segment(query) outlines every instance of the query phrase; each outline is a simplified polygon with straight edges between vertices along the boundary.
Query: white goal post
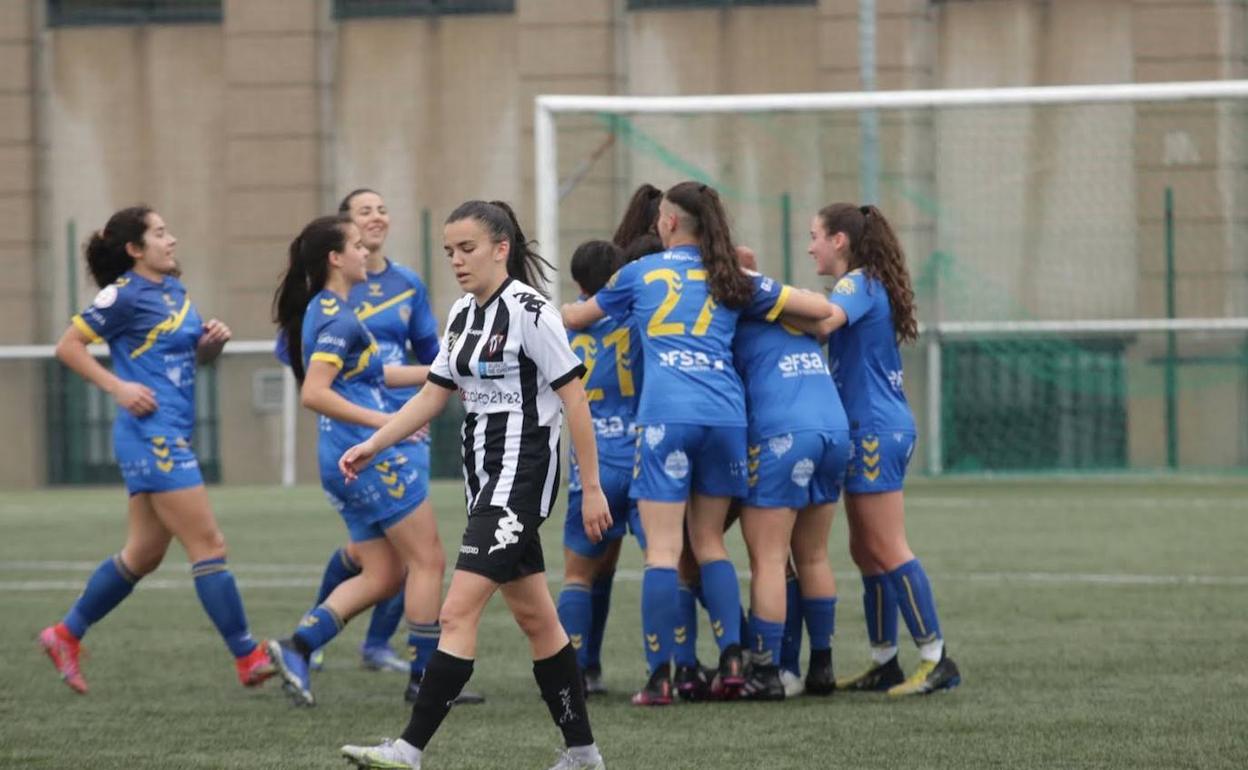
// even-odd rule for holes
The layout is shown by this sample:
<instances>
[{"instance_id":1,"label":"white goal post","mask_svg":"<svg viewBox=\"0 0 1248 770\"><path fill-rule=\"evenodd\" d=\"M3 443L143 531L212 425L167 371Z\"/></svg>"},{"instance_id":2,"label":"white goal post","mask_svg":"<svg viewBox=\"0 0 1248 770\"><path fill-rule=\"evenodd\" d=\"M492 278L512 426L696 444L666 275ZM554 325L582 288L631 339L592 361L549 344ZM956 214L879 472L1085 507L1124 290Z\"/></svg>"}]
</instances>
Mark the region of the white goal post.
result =
<instances>
[{"instance_id":1,"label":"white goal post","mask_svg":"<svg viewBox=\"0 0 1248 770\"><path fill-rule=\"evenodd\" d=\"M535 207L538 241L557 268L561 260L559 207L560 189L556 118L569 115L646 116L756 115L763 113L825 113L882 112L931 108L940 109L1189 102L1195 100L1248 99L1248 80L977 89L916 90L885 92L807 93L696 96L648 96L541 95L535 98ZM1086 336L1168 332L1227 332L1248 330L1248 318L1205 318L1081 319L1077 316L1068 320L1019 320L996 322L936 321L922 328L927 359L925 391L928 399L926 437L928 472L940 474L943 467L941 452L941 340L981 335L1048 335L1075 334ZM556 278L549 287L554 301L560 302L560 281Z\"/></svg>"}]
</instances>

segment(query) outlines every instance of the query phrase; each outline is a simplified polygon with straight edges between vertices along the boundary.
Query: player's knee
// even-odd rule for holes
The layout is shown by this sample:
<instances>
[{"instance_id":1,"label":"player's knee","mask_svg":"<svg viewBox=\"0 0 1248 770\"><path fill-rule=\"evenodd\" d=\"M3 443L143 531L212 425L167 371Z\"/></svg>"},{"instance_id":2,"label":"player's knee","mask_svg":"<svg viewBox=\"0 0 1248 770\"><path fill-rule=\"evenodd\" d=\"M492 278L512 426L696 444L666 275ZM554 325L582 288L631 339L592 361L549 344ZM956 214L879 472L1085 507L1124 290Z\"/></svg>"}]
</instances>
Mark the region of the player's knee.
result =
<instances>
[{"instance_id":1,"label":"player's knee","mask_svg":"<svg viewBox=\"0 0 1248 770\"><path fill-rule=\"evenodd\" d=\"M128 570L135 575L142 577L155 571L161 564L167 550L167 544L164 548L152 545L147 547L125 548L121 554L121 561Z\"/></svg>"},{"instance_id":2,"label":"player's knee","mask_svg":"<svg viewBox=\"0 0 1248 770\"><path fill-rule=\"evenodd\" d=\"M193 542L185 542L184 545L191 559L196 562L208 559L223 559L227 557L227 544L223 534L219 528L213 527L212 529L197 536Z\"/></svg>"},{"instance_id":3,"label":"player's knee","mask_svg":"<svg viewBox=\"0 0 1248 770\"><path fill-rule=\"evenodd\" d=\"M521 631L529 638L534 638L542 634L548 625L546 615L534 607L520 605L512 608L514 618Z\"/></svg>"}]
</instances>

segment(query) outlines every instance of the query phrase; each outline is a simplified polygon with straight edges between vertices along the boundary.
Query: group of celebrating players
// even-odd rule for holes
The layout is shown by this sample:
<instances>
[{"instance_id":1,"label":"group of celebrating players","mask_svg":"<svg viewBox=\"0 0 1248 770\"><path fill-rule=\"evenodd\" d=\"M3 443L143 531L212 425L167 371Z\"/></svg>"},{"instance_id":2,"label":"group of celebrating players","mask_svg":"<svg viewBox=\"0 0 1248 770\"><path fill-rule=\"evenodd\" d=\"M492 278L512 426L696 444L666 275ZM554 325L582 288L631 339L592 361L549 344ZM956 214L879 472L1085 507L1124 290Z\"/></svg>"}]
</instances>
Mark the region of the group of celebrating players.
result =
<instances>
[{"instance_id":1,"label":"group of celebrating players","mask_svg":"<svg viewBox=\"0 0 1248 770\"><path fill-rule=\"evenodd\" d=\"M342 753L359 767L420 767L421 754L453 704L484 700L464 688L472 673L480 618L498 590L530 643L535 680L567 747L552 770L605 767L590 726L585 696L603 692L601 648L621 541L633 531L645 553L641 606L647 681L631 700L646 707L707 698L771 700L840 690L919 694L955 687L961 675L944 648L929 579L907 544L901 488L917 433L903 390L899 345L918 336L914 302L902 250L887 220L876 207L832 203L812 216L809 251L819 273L836 279L830 295L789 287L754 272L753 252L733 243L726 213L714 187L685 181L665 191L642 184L612 239L585 242L573 253L570 270L582 297L558 310L542 294L550 265L533 251L509 205L498 201L464 202L445 220L444 249L464 296L453 304L440 339L421 278L384 256L389 219L382 196L365 188L347 195L337 215L315 218L294 240L273 305L278 355L299 380L302 404L318 414L318 456L324 493L347 525L348 543L330 556L315 604L284 640L254 641L192 450L195 366L215 359L231 334L219 320L202 321L179 280L174 238L157 212L139 206L118 211L86 246L88 267L101 291L63 334L56 351L65 364L115 398L114 450L129 493L129 525L124 549L100 564L63 620L41 631L39 642L71 689L87 692L78 659L82 636L158 566L173 536L188 550L198 596L232 653L241 683L252 687L277 674L295 704L312 705L311 675L325 646L355 614L375 608L362 653L365 666L408 671L411 718L400 739L375 746L343 746ZM449 587L442 597L445 558L428 495L430 460L426 426L457 393L466 411L461 440L468 519ZM861 574L872 665L856 676L834 679L831 652L838 592L828 560L828 531L843 490L851 555ZM560 438L564 415L573 447L564 533L565 580L556 606L547 587L539 528L554 507L560 482ZM723 534L739 519L749 554L751 578L748 616ZM704 605L720 653L717 667L703 667L696 657L697 604ZM898 663L898 614L919 647L919 665L907 678ZM410 660L402 662L388 646L401 617L407 619ZM86 345L107 341L114 371L96 361ZM812 647L804 682L798 666L803 624Z\"/></svg>"}]
</instances>

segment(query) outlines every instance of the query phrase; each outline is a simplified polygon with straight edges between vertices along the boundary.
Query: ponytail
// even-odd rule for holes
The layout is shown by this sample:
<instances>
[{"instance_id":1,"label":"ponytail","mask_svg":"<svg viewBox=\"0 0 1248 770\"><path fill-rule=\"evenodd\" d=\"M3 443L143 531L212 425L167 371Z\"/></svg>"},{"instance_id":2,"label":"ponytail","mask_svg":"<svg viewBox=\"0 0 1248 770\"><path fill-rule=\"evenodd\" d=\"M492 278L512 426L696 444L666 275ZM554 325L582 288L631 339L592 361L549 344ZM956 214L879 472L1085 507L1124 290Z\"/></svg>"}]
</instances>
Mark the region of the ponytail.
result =
<instances>
[{"instance_id":1,"label":"ponytail","mask_svg":"<svg viewBox=\"0 0 1248 770\"><path fill-rule=\"evenodd\" d=\"M625 250L636 240L646 235L658 236L655 227L659 203L663 196L663 192L651 184L643 183L634 192L612 238L616 246Z\"/></svg>"},{"instance_id":2,"label":"ponytail","mask_svg":"<svg viewBox=\"0 0 1248 770\"><path fill-rule=\"evenodd\" d=\"M849 266L851 270L861 268L865 274L882 284L889 296L895 339L899 344L915 341L918 335L917 311L910 276L906 265L904 252L894 231L882 212L874 205L855 206L848 203L836 203L824 207L817 213L826 234L845 233L849 240L850 255Z\"/></svg>"},{"instance_id":3,"label":"ponytail","mask_svg":"<svg viewBox=\"0 0 1248 770\"><path fill-rule=\"evenodd\" d=\"M338 215L320 217L309 223L291 243L288 250L288 266L275 293L272 305L272 317L286 341L290 366L300 384L305 374L302 358L302 327L307 306L313 296L324 288L329 272L328 254L332 251L344 251L348 218Z\"/></svg>"},{"instance_id":4,"label":"ponytail","mask_svg":"<svg viewBox=\"0 0 1248 770\"><path fill-rule=\"evenodd\" d=\"M98 287L103 288L113 283L126 272L134 267L135 260L126 250L127 243L142 247L144 244L144 236L148 227L147 218L153 210L144 204L119 210L111 216L103 229L93 233L84 248L88 269Z\"/></svg>"},{"instance_id":5,"label":"ponytail","mask_svg":"<svg viewBox=\"0 0 1248 770\"><path fill-rule=\"evenodd\" d=\"M461 204L447 217L445 225L466 219L475 219L484 226L495 243L509 242L509 249L506 266L509 277L522 282L548 297L546 290L548 279L545 269L554 270L554 266L533 250L533 242L527 240L510 205L502 201L489 201L473 200Z\"/></svg>"},{"instance_id":6,"label":"ponytail","mask_svg":"<svg viewBox=\"0 0 1248 770\"><path fill-rule=\"evenodd\" d=\"M665 192L664 197L686 213L692 225L692 233L698 240L702 260L706 269L709 293L722 305L736 309L747 306L753 294L753 283L749 276L742 272L732 240L727 216L717 192L713 187L691 181L677 184Z\"/></svg>"}]
</instances>

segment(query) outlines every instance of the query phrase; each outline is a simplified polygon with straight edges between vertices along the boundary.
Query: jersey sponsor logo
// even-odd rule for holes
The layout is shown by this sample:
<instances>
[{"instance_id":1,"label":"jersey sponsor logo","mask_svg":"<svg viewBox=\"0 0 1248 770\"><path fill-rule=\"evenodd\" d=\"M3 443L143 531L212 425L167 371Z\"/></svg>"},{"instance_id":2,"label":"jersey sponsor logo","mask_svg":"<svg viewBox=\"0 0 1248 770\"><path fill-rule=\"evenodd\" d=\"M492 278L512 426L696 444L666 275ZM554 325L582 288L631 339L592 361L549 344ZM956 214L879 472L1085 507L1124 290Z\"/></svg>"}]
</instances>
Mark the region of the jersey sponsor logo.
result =
<instances>
[{"instance_id":1,"label":"jersey sponsor logo","mask_svg":"<svg viewBox=\"0 0 1248 770\"><path fill-rule=\"evenodd\" d=\"M498 526L494 532L495 544L488 549L487 554L491 554L508 546L519 542L519 533L523 532L524 526L519 520L517 514L506 508L507 515L499 519Z\"/></svg>"},{"instance_id":2,"label":"jersey sponsor logo","mask_svg":"<svg viewBox=\"0 0 1248 770\"><path fill-rule=\"evenodd\" d=\"M646 426L644 434L647 445L652 449L656 448L663 440L665 436L665 425L659 424L657 425Z\"/></svg>"},{"instance_id":3,"label":"jersey sponsor logo","mask_svg":"<svg viewBox=\"0 0 1248 770\"><path fill-rule=\"evenodd\" d=\"M682 450L675 450L667 455L664 464L664 471L671 478L677 480L685 478L689 472L689 461L687 456Z\"/></svg>"},{"instance_id":4,"label":"jersey sponsor logo","mask_svg":"<svg viewBox=\"0 0 1248 770\"><path fill-rule=\"evenodd\" d=\"M766 277L762 277L760 281L759 286L760 290L764 292L771 292L774 286L774 281L770 278Z\"/></svg>"},{"instance_id":5,"label":"jersey sponsor logo","mask_svg":"<svg viewBox=\"0 0 1248 770\"><path fill-rule=\"evenodd\" d=\"M181 366L166 368L166 373L167 377L176 387L180 387L182 383L182 377L183 369Z\"/></svg>"},{"instance_id":6,"label":"jersey sponsor logo","mask_svg":"<svg viewBox=\"0 0 1248 770\"><path fill-rule=\"evenodd\" d=\"M794 441L792 434L783 434L785 435L776 436L769 439L768 444L769 449L778 459L785 454L792 448Z\"/></svg>"},{"instance_id":7,"label":"jersey sponsor logo","mask_svg":"<svg viewBox=\"0 0 1248 770\"><path fill-rule=\"evenodd\" d=\"M815 374L824 374L828 371L821 353L811 352L793 353L781 356L777 364L779 370L784 377L790 377L798 375Z\"/></svg>"},{"instance_id":8,"label":"jersey sponsor logo","mask_svg":"<svg viewBox=\"0 0 1248 770\"><path fill-rule=\"evenodd\" d=\"M798 486L803 488L807 487L811 480L814 470L814 462L808 458L803 458L794 464L791 473L791 480Z\"/></svg>"},{"instance_id":9,"label":"jersey sponsor logo","mask_svg":"<svg viewBox=\"0 0 1248 770\"><path fill-rule=\"evenodd\" d=\"M631 424L626 424L623 418L615 416L601 418L595 417L593 420L596 435L605 438L621 438L634 432L635 426Z\"/></svg>"},{"instance_id":10,"label":"jersey sponsor logo","mask_svg":"<svg viewBox=\"0 0 1248 770\"><path fill-rule=\"evenodd\" d=\"M701 351L681 350L659 352L659 362L661 366L678 368L683 371L695 371L722 370L726 367L721 359L713 359L706 353Z\"/></svg>"},{"instance_id":11,"label":"jersey sponsor logo","mask_svg":"<svg viewBox=\"0 0 1248 770\"><path fill-rule=\"evenodd\" d=\"M534 324L537 325L540 318L541 311L547 304L545 299L536 294L529 292L519 292L514 295L517 302L527 311L534 315Z\"/></svg>"},{"instance_id":12,"label":"jersey sponsor logo","mask_svg":"<svg viewBox=\"0 0 1248 770\"><path fill-rule=\"evenodd\" d=\"M327 346L342 349L346 348L347 344L345 339L331 334L322 334L316 339L316 346Z\"/></svg>"},{"instance_id":13,"label":"jersey sponsor logo","mask_svg":"<svg viewBox=\"0 0 1248 770\"><path fill-rule=\"evenodd\" d=\"M99 291L91 304L96 308L105 309L112 306L116 301L118 294L117 286L110 284Z\"/></svg>"},{"instance_id":14,"label":"jersey sponsor logo","mask_svg":"<svg viewBox=\"0 0 1248 770\"><path fill-rule=\"evenodd\" d=\"M479 555L479 549L478 547L464 544L459 547L459 552L463 554L472 555Z\"/></svg>"},{"instance_id":15,"label":"jersey sponsor logo","mask_svg":"<svg viewBox=\"0 0 1248 770\"><path fill-rule=\"evenodd\" d=\"M856 293L856 283L848 277L844 277L835 284L833 291L834 293L846 296L850 296Z\"/></svg>"},{"instance_id":16,"label":"jersey sponsor logo","mask_svg":"<svg viewBox=\"0 0 1248 770\"><path fill-rule=\"evenodd\" d=\"M461 389L461 400L466 404L486 406L491 405L520 405L522 401L522 395L518 392L465 390Z\"/></svg>"},{"instance_id":17,"label":"jersey sponsor logo","mask_svg":"<svg viewBox=\"0 0 1248 770\"><path fill-rule=\"evenodd\" d=\"M477 367L479 376L483 378L500 378L507 374L518 371L519 367L518 362L496 361L479 361Z\"/></svg>"}]
</instances>

